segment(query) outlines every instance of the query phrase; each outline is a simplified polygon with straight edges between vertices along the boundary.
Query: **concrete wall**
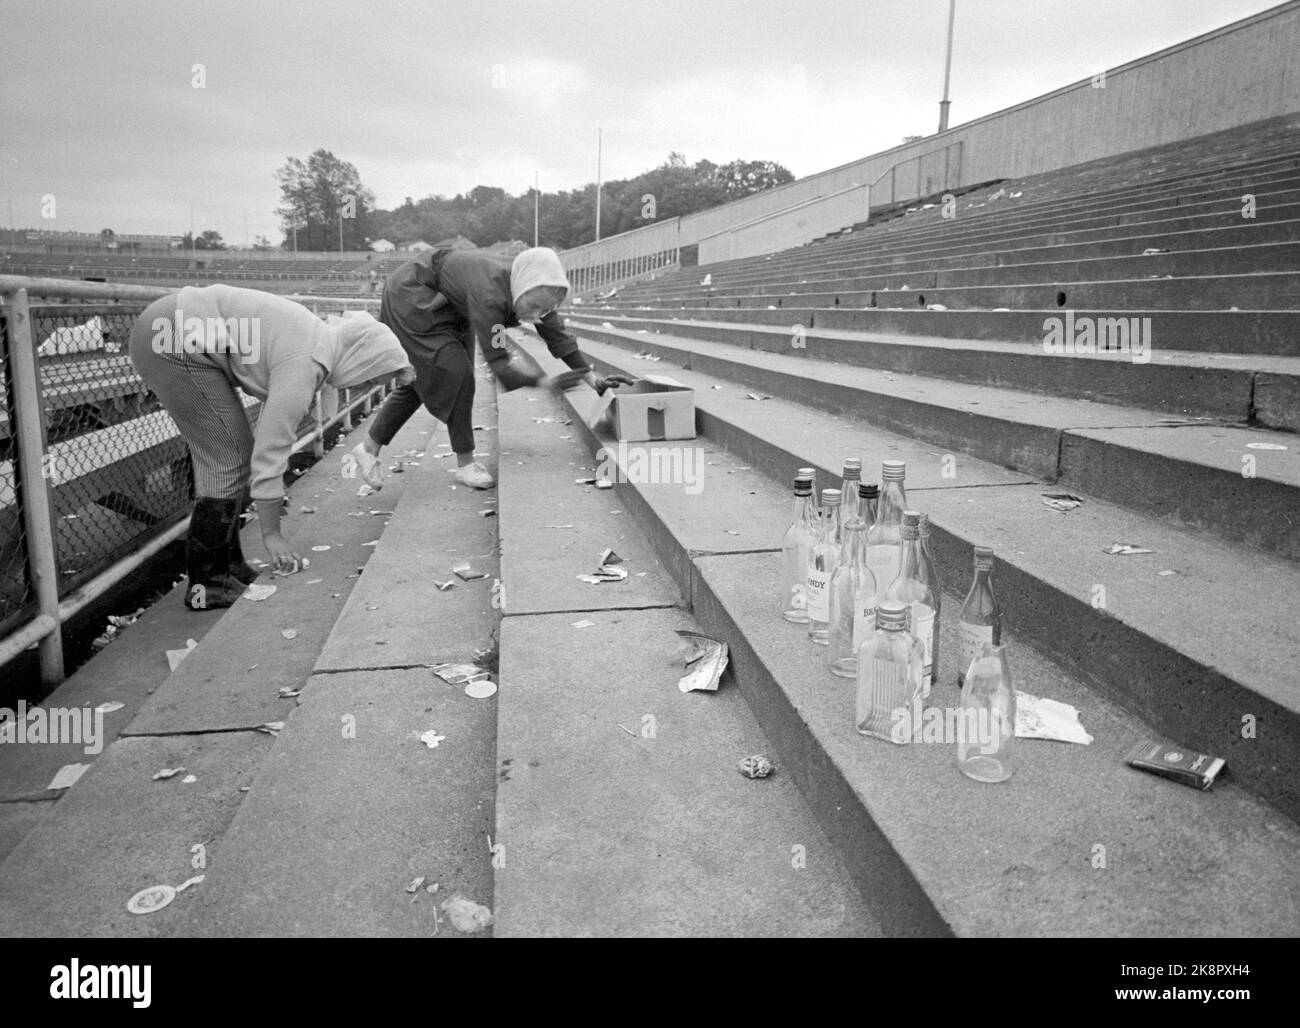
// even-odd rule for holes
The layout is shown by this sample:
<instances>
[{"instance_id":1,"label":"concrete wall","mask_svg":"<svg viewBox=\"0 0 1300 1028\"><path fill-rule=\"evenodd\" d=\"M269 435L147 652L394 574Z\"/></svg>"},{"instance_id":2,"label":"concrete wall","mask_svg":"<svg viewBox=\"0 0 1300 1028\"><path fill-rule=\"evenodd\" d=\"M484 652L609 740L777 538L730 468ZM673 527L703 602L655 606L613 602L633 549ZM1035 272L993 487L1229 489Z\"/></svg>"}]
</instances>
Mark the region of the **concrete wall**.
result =
<instances>
[{"instance_id":1,"label":"concrete wall","mask_svg":"<svg viewBox=\"0 0 1300 1028\"><path fill-rule=\"evenodd\" d=\"M1041 173L1108 156L1196 137L1300 110L1300 0L1292 1L1112 69L1098 69L1098 79L1087 79L923 139L882 152L715 209L681 218L679 242L682 247L709 235L791 205L858 185L873 185L899 164L899 181L915 178L918 157L923 167L945 165L950 179L954 153L958 154L959 180L949 186ZM584 266L602 265L601 250L584 247ZM945 160L924 156L946 150ZM596 246L617 246L617 236ZM899 192L899 198L910 198L915 188Z\"/></svg>"}]
</instances>

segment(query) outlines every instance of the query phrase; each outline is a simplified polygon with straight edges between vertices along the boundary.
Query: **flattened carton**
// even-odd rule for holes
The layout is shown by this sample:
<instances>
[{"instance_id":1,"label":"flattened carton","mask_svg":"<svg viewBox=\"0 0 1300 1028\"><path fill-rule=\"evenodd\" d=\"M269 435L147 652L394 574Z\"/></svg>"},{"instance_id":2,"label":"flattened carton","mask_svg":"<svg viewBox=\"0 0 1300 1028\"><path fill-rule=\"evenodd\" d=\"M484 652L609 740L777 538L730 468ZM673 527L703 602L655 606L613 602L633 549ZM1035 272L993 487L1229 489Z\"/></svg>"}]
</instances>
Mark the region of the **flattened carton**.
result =
<instances>
[{"instance_id":1,"label":"flattened carton","mask_svg":"<svg viewBox=\"0 0 1300 1028\"><path fill-rule=\"evenodd\" d=\"M695 438L694 390L666 376L647 375L631 386L609 391L603 399L608 402L608 416L616 438L621 441L632 442L689 439Z\"/></svg>"}]
</instances>

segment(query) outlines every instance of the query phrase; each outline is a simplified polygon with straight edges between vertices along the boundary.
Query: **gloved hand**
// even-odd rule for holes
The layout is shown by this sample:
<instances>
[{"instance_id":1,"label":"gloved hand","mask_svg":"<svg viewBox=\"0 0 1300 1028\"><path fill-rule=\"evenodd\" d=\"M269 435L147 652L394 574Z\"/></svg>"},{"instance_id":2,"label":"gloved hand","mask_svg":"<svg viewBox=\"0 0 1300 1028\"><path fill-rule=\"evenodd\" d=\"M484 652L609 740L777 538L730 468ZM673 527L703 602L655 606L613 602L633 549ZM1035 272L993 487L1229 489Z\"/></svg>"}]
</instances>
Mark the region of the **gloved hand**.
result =
<instances>
[{"instance_id":1,"label":"gloved hand","mask_svg":"<svg viewBox=\"0 0 1300 1028\"><path fill-rule=\"evenodd\" d=\"M630 386L635 384L635 380L628 376L621 374L612 374L603 378L597 378L596 383L596 390L598 394L602 395L611 388L615 388L621 385L625 385Z\"/></svg>"},{"instance_id":2,"label":"gloved hand","mask_svg":"<svg viewBox=\"0 0 1300 1028\"><path fill-rule=\"evenodd\" d=\"M527 370L520 364L512 360L493 362L490 366L498 380L507 391L513 391L519 388L538 385L543 379L541 373Z\"/></svg>"}]
</instances>

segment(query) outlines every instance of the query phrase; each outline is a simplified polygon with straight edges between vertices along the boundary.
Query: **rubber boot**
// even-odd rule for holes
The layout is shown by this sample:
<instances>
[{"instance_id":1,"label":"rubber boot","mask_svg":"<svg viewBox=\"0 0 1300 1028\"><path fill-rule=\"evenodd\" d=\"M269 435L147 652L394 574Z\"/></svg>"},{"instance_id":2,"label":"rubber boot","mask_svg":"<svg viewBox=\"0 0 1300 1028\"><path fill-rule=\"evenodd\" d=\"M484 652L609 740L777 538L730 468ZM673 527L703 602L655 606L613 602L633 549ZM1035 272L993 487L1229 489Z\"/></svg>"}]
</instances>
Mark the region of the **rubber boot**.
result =
<instances>
[{"instance_id":1,"label":"rubber boot","mask_svg":"<svg viewBox=\"0 0 1300 1028\"><path fill-rule=\"evenodd\" d=\"M245 585L252 584L258 578L259 572L247 563L243 555L240 534L240 518L237 513L232 525L228 546L228 554L227 561L229 574Z\"/></svg>"},{"instance_id":2,"label":"rubber boot","mask_svg":"<svg viewBox=\"0 0 1300 1028\"><path fill-rule=\"evenodd\" d=\"M192 610L212 609L229 607L243 594L245 584L229 574L229 540L238 505L238 500L200 497L195 500L187 540L186 559L188 580L185 601L186 607Z\"/></svg>"}]
</instances>

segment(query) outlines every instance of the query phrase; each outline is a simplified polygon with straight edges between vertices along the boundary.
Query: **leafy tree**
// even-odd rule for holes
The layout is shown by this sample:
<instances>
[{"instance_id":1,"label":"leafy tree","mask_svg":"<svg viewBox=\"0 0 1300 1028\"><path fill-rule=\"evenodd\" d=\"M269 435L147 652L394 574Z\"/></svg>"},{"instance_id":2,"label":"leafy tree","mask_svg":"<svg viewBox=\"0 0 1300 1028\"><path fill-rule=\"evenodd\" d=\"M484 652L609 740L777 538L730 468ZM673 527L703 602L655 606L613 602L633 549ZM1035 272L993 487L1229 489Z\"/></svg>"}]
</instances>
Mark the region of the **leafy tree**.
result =
<instances>
[{"instance_id":1,"label":"leafy tree","mask_svg":"<svg viewBox=\"0 0 1300 1028\"><path fill-rule=\"evenodd\" d=\"M281 188L282 202L277 208L286 235L285 246L291 246L296 225L298 248L308 250L332 250L339 247L341 230L343 249L364 250L364 238L374 234L368 227L368 215L375 207L374 194L362 184L356 167L323 149L318 149L305 161L291 156L275 174Z\"/></svg>"}]
</instances>

